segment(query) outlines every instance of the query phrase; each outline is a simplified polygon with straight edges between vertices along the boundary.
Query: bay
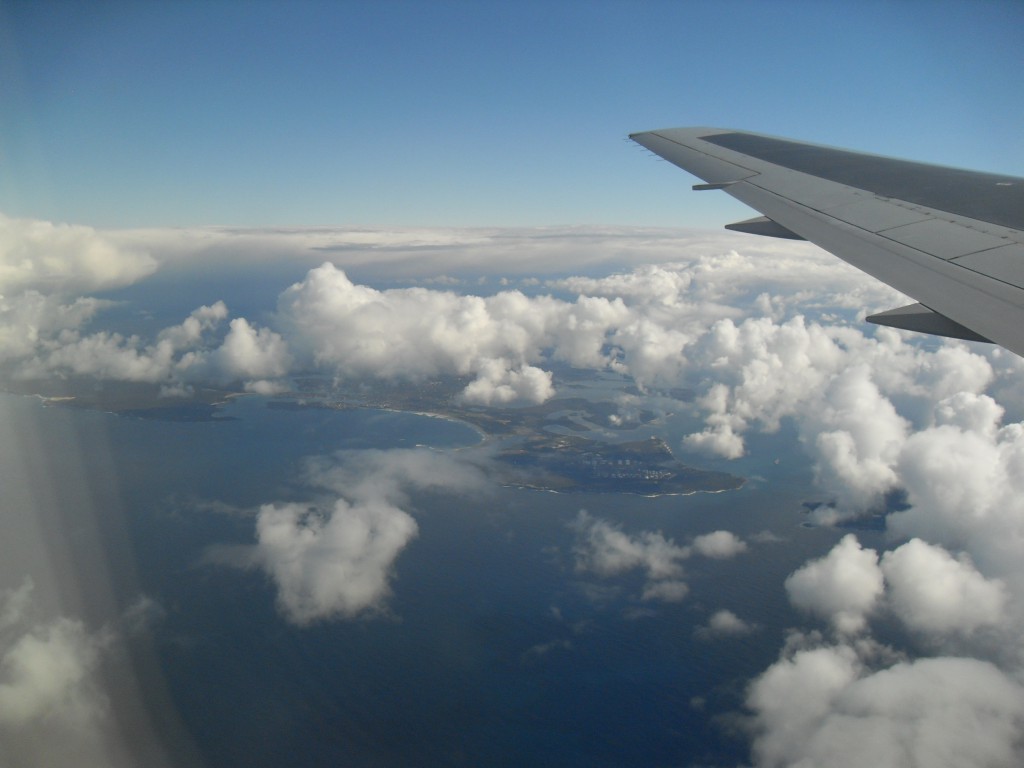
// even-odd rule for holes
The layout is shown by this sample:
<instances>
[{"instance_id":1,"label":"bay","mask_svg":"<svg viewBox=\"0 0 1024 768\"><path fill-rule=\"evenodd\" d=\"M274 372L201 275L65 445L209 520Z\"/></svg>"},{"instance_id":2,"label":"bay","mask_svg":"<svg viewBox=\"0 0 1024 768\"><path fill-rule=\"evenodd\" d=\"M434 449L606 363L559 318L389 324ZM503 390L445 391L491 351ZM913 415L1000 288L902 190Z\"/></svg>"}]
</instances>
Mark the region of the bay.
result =
<instances>
[{"instance_id":1,"label":"bay","mask_svg":"<svg viewBox=\"0 0 1024 768\"><path fill-rule=\"evenodd\" d=\"M397 558L386 612L297 628L278 614L274 584L259 570L226 567L208 560L210 546L250 546L254 541L254 513L259 504L303 497L302 468L307 457L343 451L413 450L474 451L480 436L465 424L413 414L367 410L274 410L261 397L233 399L216 421L160 421L41 406L34 400L4 398L7 407L28 408L44 443L73 432L77 445L94 446L85 475L118 502L98 515L118 513L123 531L106 519L97 534L115 585L108 618L144 595L160 607L160 617L150 628L156 671L183 726L210 765L280 766L736 764L747 759L746 737L726 725L741 712L745 685L776 658L787 627L797 624L781 583L810 554L826 550L839 533L800 526L810 475L791 434L767 439L743 470L763 472L737 492L654 498L609 494L557 494L495 486L485 493L414 491L408 503L420 533ZM751 551L728 562L693 558L683 566L690 593L680 604L643 601L640 572L604 579L576 569L574 522L582 509L633 534L654 530L681 544L712 530L727 529L750 541ZM718 610L729 609L756 628L750 634L713 638L700 628Z\"/></svg>"}]
</instances>

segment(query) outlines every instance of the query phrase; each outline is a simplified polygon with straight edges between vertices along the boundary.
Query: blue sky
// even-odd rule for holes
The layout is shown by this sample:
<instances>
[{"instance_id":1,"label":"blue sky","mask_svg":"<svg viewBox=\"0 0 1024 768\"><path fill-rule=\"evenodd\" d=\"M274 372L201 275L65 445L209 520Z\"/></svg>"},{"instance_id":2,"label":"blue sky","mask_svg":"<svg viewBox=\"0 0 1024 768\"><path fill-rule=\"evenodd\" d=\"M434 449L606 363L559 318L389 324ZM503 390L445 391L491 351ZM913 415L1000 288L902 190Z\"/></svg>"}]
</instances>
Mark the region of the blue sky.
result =
<instances>
[{"instance_id":1,"label":"blue sky","mask_svg":"<svg viewBox=\"0 0 1024 768\"><path fill-rule=\"evenodd\" d=\"M717 226L749 213L724 195L689 195L690 178L624 140L631 131L682 125L713 125L747 129L935 162L1024 175L1024 87L1024 5L1014 2L924 3L736 2L386 3L12 3L0 2L0 213L107 227L224 225L451 226L586 224Z\"/></svg>"}]
</instances>

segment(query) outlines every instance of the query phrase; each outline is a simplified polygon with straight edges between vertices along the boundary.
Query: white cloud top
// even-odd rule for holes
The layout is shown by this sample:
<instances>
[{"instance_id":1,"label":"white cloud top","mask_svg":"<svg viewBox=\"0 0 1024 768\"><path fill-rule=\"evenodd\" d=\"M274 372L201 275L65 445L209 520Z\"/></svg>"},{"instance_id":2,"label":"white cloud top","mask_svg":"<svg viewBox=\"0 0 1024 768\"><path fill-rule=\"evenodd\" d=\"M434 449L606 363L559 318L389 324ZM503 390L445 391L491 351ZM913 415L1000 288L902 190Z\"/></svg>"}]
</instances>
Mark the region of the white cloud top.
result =
<instances>
[{"instance_id":1,"label":"white cloud top","mask_svg":"<svg viewBox=\"0 0 1024 768\"><path fill-rule=\"evenodd\" d=\"M158 262L144 250L121 245L113 238L90 227L52 223L45 221L9 218L0 213L0 295L29 290L67 294L112 288L130 284L156 270Z\"/></svg>"},{"instance_id":2,"label":"white cloud top","mask_svg":"<svg viewBox=\"0 0 1024 768\"><path fill-rule=\"evenodd\" d=\"M720 530L711 533L697 536L693 541L693 549L699 554L706 557L718 559L727 559L747 551L748 545L730 531Z\"/></svg>"},{"instance_id":3,"label":"white cloud top","mask_svg":"<svg viewBox=\"0 0 1024 768\"><path fill-rule=\"evenodd\" d=\"M581 571L590 571L602 576L612 576L638 568L646 571L650 579L655 580L677 577L682 574L681 561L689 557L689 548L679 546L659 532L646 531L633 537L605 521L594 518L585 511L580 511L574 524L579 537L576 548L576 568Z\"/></svg>"},{"instance_id":4,"label":"white cloud top","mask_svg":"<svg viewBox=\"0 0 1024 768\"><path fill-rule=\"evenodd\" d=\"M709 558L724 559L746 551L748 545L729 531L718 531L696 537L690 546L680 546L660 532L644 531L631 536L613 524L594 517L585 511L580 511L573 523L577 536L574 551L576 569L580 572L589 572L605 578L613 577L632 570L644 570L648 579L641 593L641 600L660 600L666 602L680 602L689 593L689 587L682 579L683 573L682 562L696 553Z\"/></svg>"},{"instance_id":5,"label":"white cloud top","mask_svg":"<svg viewBox=\"0 0 1024 768\"><path fill-rule=\"evenodd\" d=\"M1018 764L1016 746L1024 713L1024 688L990 663L965 658L935 658L899 663L874 673L868 670L850 647L837 646L802 650L774 665L753 683L746 703L755 713L754 763L761 768L803 765L826 765L841 768L869 765L896 768L907 765L988 768Z\"/></svg>"},{"instance_id":6,"label":"white cloud top","mask_svg":"<svg viewBox=\"0 0 1024 768\"><path fill-rule=\"evenodd\" d=\"M379 603L388 595L392 564L399 553L417 533L417 524L409 514L387 503L352 505L339 498L331 509L321 512L296 504L261 506L257 522L259 561L278 585L278 604L290 622L303 625L318 619L332 617L351 617Z\"/></svg>"},{"instance_id":7,"label":"white cloud top","mask_svg":"<svg viewBox=\"0 0 1024 768\"><path fill-rule=\"evenodd\" d=\"M706 629L706 633L713 636L735 636L748 634L755 629L752 625L729 610L724 609L716 612L710 617Z\"/></svg>"},{"instance_id":8,"label":"white cloud top","mask_svg":"<svg viewBox=\"0 0 1024 768\"><path fill-rule=\"evenodd\" d=\"M944 549L916 538L881 557L881 568L889 589L889 599L896 615L911 628L930 633L960 632L968 633L979 627L995 625L1002 621L1008 597L1003 581L987 579L977 571L966 555L955 558Z\"/></svg>"},{"instance_id":9,"label":"white cloud top","mask_svg":"<svg viewBox=\"0 0 1024 768\"><path fill-rule=\"evenodd\" d=\"M842 539L826 556L808 563L790 576L785 583L786 591L794 605L830 620L837 630L844 633L853 633L862 630L866 624L866 614L872 610L883 591L883 577L878 565L878 556L874 550L862 548L854 535L850 534Z\"/></svg>"},{"instance_id":10,"label":"white cloud top","mask_svg":"<svg viewBox=\"0 0 1024 768\"><path fill-rule=\"evenodd\" d=\"M326 262L281 294L277 320L302 364L328 370L342 378L376 377L415 380L441 375L475 375L462 397L472 403L542 402L554 394L549 373L533 365L547 356L583 367L603 368L611 361L602 350L609 331L629 315L622 301L581 297L573 303L546 297L530 298L516 291L506 291L486 298L419 288L380 291L354 283L332 264Z\"/></svg>"}]
</instances>

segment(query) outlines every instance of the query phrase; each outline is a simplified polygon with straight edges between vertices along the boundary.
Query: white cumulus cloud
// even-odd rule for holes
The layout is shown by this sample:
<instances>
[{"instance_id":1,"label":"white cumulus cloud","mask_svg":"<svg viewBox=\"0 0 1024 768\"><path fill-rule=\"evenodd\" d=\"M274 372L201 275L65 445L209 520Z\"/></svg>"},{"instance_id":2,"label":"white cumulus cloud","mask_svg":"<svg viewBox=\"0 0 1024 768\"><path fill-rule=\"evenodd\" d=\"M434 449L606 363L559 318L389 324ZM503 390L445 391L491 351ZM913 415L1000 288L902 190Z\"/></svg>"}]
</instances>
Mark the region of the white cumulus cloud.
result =
<instances>
[{"instance_id":1,"label":"white cumulus cloud","mask_svg":"<svg viewBox=\"0 0 1024 768\"><path fill-rule=\"evenodd\" d=\"M555 393L550 372L527 364L518 370L510 369L504 360L483 360L480 365L480 369L475 380L468 384L461 395L461 399L468 404L486 405L516 403L539 403L550 399Z\"/></svg>"},{"instance_id":2,"label":"white cumulus cloud","mask_svg":"<svg viewBox=\"0 0 1024 768\"><path fill-rule=\"evenodd\" d=\"M888 597L896 615L911 628L927 632L970 632L979 627L995 625L1002 621L1008 598L1005 584L999 580L990 580L981 575L966 556L955 558L944 549L915 538L893 551L885 553L881 560L881 568L888 586Z\"/></svg>"},{"instance_id":3,"label":"white cumulus cloud","mask_svg":"<svg viewBox=\"0 0 1024 768\"><path fill-rule=\"evenodd\" d=\"M0 213L0 295L29 290L67 295L128 285L155 271L158 262L144 250L123 245L107 234L86 226L57 224L46 221L10 218Z\"/></svg>"},{"instance_id":4,"label":"white cumulus cloud","mask_svg":"<svg viewBox=\"0 0 1024 768\"><path fill-rule=\"evenodd\" d=\"M418 488L443 489L450 492L482 487L482 474L475 466L426 450L384 452L372 451L345 454L311 461L306 475L310 485L334 495L330 503L292 503L266 504L260 507L256 524L257 543L252 562L266 572L276 585L278 607L290 622L303 626L321 620L350 618L381 609L390 592L397 556L418 535L419 525L403 506L410 506L409 491Z\"/></svg>"},{"instance_id":5,"label":"white cumulus cloud","mask_svg":"<svg viewBox=\"0 0 1024 768\"><path fill-rule=\"evenodd\" d=\"M634 569L644 569L651 580L675 578L682 574L681 561L689 557L689 549L678 545L659 532L646 531L636 536L631 536L607 522L593 517L584 511L580 511L574 523L578 536L575 552L577 570L590 571L602 576L612 576Z\"/></svg>"},{"instance_id":6,"label":"white cumulus cloud","mask_svg":"<svg viewBox=\"0 0 1024 768\"><path fill-rule=\"evenodd\" d=\"M721 530L696 537L691 545L680 545L658 531L642 531L632 536L617 526L581 510L571 525L577 533L574 551L576 569L580 572L589 572L605 578L616 576L634 570L646 571L646 582L641 593L641 600L659 600L665 602L680 602L688 594L689 588L683 579L682 562L695 553L709 558L724 559L746 551L747 545L732 532Z\"/></svg>"},{"instance_id":7,"label":"white cumulus cloud","mask_svg":"<svg viewBox=\"0 0 1024 768\"><path fill-rule=\"evenodd\" d=\"M708 534L699 535L695 537L692 544L693 548L697 553L706 557L718 559L726 559L747 551L748 547L741 539L731 532L723 530L718 530Z\"/></svg>"},{"instance_id":8,"label":"white cumulus cloud","mask_svg":"<svg viewBox=\"0 0 1024 768\"><path fill-rule=\"evenodd\" d=\"M622 301L582 297L574 303L547 297L530 298L516 291L506 291L487 297L460 295L452 292L414 288L381 291L354 283L340 270L326 262L280 295L277 323L303 363L330 371L342 378L370 377L415 380L438 375L476 375L462 396L474 403L540 402L553 396L550 374L534 365L550 356L574 365L603 368L611 361L603 350L609 331L629 314Z\"/></svg>"},{"instance_id":9,"label":"white cumulus cloud","mask_svg":"<svg viewBox=\"0 0 1024 768\"><path fill-rule=\"evenodd\" d=\"M752 749L758 768L826 765L841 768L868 765L896 768L907 765L988 768L1018 766L1022 757L1019 737L1024 715L1024 688L990 663L973 659L940 657L899 663L874 671L851 647L841 645L803 649L777 662L753 682L746 702L754 714L755 741Z\"/></svg>"},{"instance_id":10,"label":"white cumulus cloud","mask_svg":"<svg viewBox=\"0 0 1024 768\"><path fill-rule=\"evenodd\" d=\"M339 498L330 510L315 510L299 504L261 506L257 521L259 562L278 586L278 604L290 622L303 625L317 619L333 617L351 617L379 603L388 595L392 564L399 553L417 533L419 527L410 515L387 503L353 505Z\"/></svg>"},{"instance_id":11,"label":"white cumulus cloud","mask_svg":"<svg viewBox=\"0 0 1024 768\"><path fill-rule=\"evenodd\" d=\"M882 594L884 585L882 572L878 565L878 556L874 550L862 548L854 535L848 534L826 556L808 563L787 578L785 586L791 602L798 607L816 614L830 621L841 633L859 632L866 626L866 614L871 611Z\"/></svg>"},{"instance_id":12,"label":"white cumulus cloud","mask_svg":"<svg viewBox=\"0 0 1024 768\"><path fill-rule=\"evenodd\" d=\"M746 635L754 631L754 627L731 611L725 608L714 613L709 619L707 625L698 630L700 636L707 637L718 637Z\"/></svg>"},{"instance_id":13,"label":"white cumulus cloud","mask_svg":"<svg viewBox=\"0 0 1024 768\"><path fill-rule=\"evenodd\" d=\"M228 381L278 378L286 375L290 369L291 359L286 344L280 335L266 328L255 328L244 318L235 318L230 323L230 330L220 346L211 357L211 364Z\"/></svg>"}]
</instances>

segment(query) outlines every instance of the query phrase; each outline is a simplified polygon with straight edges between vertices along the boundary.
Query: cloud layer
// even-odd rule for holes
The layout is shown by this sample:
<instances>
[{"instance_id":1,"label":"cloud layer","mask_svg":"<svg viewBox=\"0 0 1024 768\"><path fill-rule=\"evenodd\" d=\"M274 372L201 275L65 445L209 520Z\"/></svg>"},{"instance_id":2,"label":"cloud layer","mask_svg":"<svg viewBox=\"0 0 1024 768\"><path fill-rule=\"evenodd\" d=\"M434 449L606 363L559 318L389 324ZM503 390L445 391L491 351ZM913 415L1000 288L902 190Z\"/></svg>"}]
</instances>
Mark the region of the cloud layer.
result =
<instances>
[{"instance_id":1,"label":"cloud layer","mask_svg":"<svg viewBox=\"0 0 1024 768\"><path fill-rule=\"evenodd\" d=\"M357 253L384 255L402 252L403 270L414 273L407 261L418 249L429 248L434 265L443 261L436 249L449 248L467 263L500 263L495 258L514 243L519 255L504 262L513 275L528 262L523 255L536 251L545 271L559 270L559 259L577 266L626 252L661 257L683 254L715 238L682 237L670 231L583 232L479 231L370 233L327 230L309 233L221 231L102 233L35 222L2 221L9 263L20 263L18 253L73 238L79 245L62 249L53 244L46 280L11 277L9 284L24 291L0 307L12 327L23 329L0 341L0 363L7 362L8 375L24 378L64 376L156 383L168 394L186 394L191 384L238 386L259 392L280 389L288 375L318 370L340 377L415 380L442 375L471 376L462 398L473 404L537 403L554 395L549 365L562 362L580 368L616 370L633 376L640 383L673 385L690 370L689 359L716 320L732 323L743 318L734 301L759 289L760 305L777 314L785 312L785 301L765 294L765 287L795 288L792 283L821 271L860 292L855 274L828 262L784 257L776 244L756 246L780 256L755 271L753 258L732 254L698 257L689 262L648 266L602 278L566 277L548 282L549 296L509 289L481 296L423 287L381 290L357 283L331 261L309 270L304 279L281 292L276 314L265 327L245 317L231 318L223 301L197 309L184 322L147 339L111 331L86 331L87 324L99 316L106 305L80 293L127 284L156 270L179 271L199 255L237 261L231 249L246 245L251 262L260 264L274 245L291 247L307 261L319 251L364 270L370 262ZM86 259L94 239L102 244L101 257ZM82 260L107 266L101 273L83 268Z\"/></svg>"},{"instance_id":2,"label":"cloud layer","mask_svg":"<svg viewBox=\"0 0 1024 768\"><path fill-rule=\"evenodd\" d=\"M0 218L0 375L21 379L60 377L147 383L174 397L202 384L269 393L288 387L290 376L313 371L341 379L418 381L441 375L466 377L461 401L479 406L542 402L556 395L555 365L622 373L644 388L687 388L697 392L683 449L734 459L747 453L750 436L792 426L814 470L819 495L829 500L813 516L822 524L882 509L895 491L907 506L887 516L885 545L867 549L852 535L792 573L784 588L815 630L796 634L749 690L757 765L838 764L855 752L859 762L976 765L1019 764L1024 646L1024 400L1019 387L1024 362L995 348L932 340L861 325L863 313L905 304L906 298L805 244L655 231L568 231L234 232L226 230L115 233ZM313 498L265 504L257 513L255 563L274 582L282 614L297 624L383 611L400 555L418 533L408 489L480 487L473 468L424 452L314 462L308 473ZM281 291L274 313L258 319L234 315L225 301L211 301L147 338L103 326L111 302L89 295L217 257L229 265L268 264L284 252L310 268L303 277ZM674 602L688 594L683 563L695 555L726 558L742 553L746 544L723 530L681 544L654 531L629 532L583 513L575 520L577 572L604 580L640 574L639 600ZM0 713L35 712L32 695L13 695L26 680L38 691L77 691L74 669L89 669L88 640L73 624L54 624L23 633L10 643ZM720 636L750 629L735 615L719 609L704 629ZM905 647L885 648L874 639L875 622L894 622L906 635ZM33 660L45 658L53 675L45 685ZM373 287L354 272L393 281Z\"/></svg>"}]
</instances>

